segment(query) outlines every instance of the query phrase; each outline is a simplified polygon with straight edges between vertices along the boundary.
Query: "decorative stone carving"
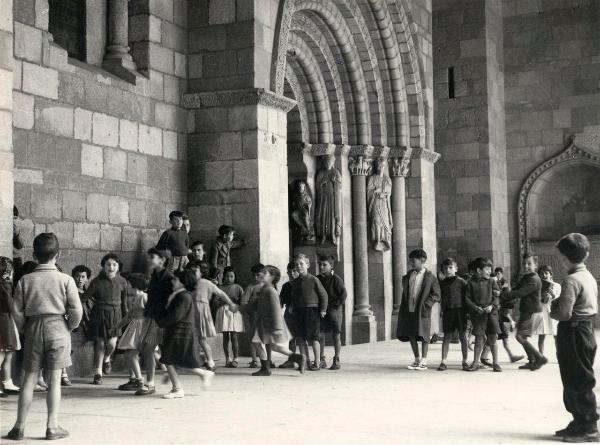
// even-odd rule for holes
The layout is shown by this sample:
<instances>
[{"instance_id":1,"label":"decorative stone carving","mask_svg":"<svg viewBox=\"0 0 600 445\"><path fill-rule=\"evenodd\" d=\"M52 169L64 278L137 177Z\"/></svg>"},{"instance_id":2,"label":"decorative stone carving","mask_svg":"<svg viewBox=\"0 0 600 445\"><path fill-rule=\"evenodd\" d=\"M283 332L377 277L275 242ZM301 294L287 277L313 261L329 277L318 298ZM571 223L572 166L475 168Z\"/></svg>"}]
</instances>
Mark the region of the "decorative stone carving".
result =
<instances>
[{"instance_id":1,"label":"decorative stone carving","mask_svg":"<svg viewBox=\"0 0 600 445\"><path fill-rule=\"evenodd\" d=\"M380 157L375 164L375 173L369 177L367 185L367 193L368 213L370 229L370 234L374 249L378 251L386 251L391 248L392 230L393 225L390 199L392 188L392 182L388 174L388 164L386 158Z\"/></svg>"},{"instance_id":2,"label":"decorative stone carving","mask_svg":"<svg viewBox=\"0 0 600 445\"><path fill-rule=\"evenodd\" d=\"M312 213L313 201L312 194L308 185L304 180L295 180L292 184L291 207L291 211L290 215L293 227L293 234L295 239L303 241L314 241Z\"/></svg>"},{"instance_id":3,"label":"decorative stone carving","mask_svg":"<svg viewBox=\"0 0 600 445\"><path fill-rule=\"evenodd\" d=\"M409 156L397 157L392 158L391 169L391 175L394 177L405 177L408 175L410 163L410 154Z\"/></svg>"},{"instance_id":4,"label":"decorative stone carving","mask_svg":"<svg viewBox=\"0 0 600 445\"><path fill-rule=\"evenodd\" d=\"M367 176L370 174L372 167L371 162L371 158L361 155L349 157L349 170L353 176Z\"/></svg>"},{"instance_id":5,"label":"decorative stone carving","mask_svg":"<svg viewBox=\"0 0 600 445\"><path fill-rule=\"evenodd\" d=\"M339 170L334 167L335 157L331 155L323 156L324 167L317 171L315 182L316 203L315 214L315 222L316 236L323 245L328 239L337 247L341 233L341 196L342 176Z\"/></svg>"},{"instance_id":6,"label":"decorative stone carving","mask_svg":"<svg viewBox=\"0 0 600 445\"><path fill-rule=\"evenodd\" d=\"M431 150L420 147L412 148L412 158L417 159L423 159L432 163L436 163L439 159L441 157L440 153L435 152Z\"/></svg>"},{"instance_id":7,"label":"decorative stone carving","mask_svg":"<svg viewBox=\"0 0 600 445\"><path fill-rule=\"evenodd\" d=\"M214 92L184 94L183 101L184 106L191 109L244 105L263 105L288 112L296 105L296 101L261 88L248 89L230 90Z\"/></svg>"}]
</instances>

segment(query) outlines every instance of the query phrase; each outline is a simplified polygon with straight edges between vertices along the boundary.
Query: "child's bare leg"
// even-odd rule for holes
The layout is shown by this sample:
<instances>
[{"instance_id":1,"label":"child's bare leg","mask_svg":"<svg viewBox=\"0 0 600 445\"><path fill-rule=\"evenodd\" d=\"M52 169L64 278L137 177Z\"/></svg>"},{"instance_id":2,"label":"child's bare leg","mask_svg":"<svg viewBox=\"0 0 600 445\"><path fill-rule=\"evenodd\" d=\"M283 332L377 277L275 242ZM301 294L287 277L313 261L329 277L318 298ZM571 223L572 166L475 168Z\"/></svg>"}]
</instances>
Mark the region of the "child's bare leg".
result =
<instances>
[{"instance_id":1,"label":"child's bare leg","mask_svg":"<svg viewBox=\"0 0 600 445\"><path fill-rule=\"evenodd\" d=\"M229 345L230 333L228 332L222 332L223 342L223 349L226 361L226 363L229 362Z\"/></svg>"},{"instance_id":2,"label":"child's bare leg","mask_svg":"<svg viewBox=\"0 0 600 445\"><path fill-rule=\"evenodd\" d=\"M230 334L230 338L232 347L232 351L233 359L237 361L239 354L239 348L238 333L236 332L231 332Z\"/></svg>"},{"instance_id":3,"label":"child's bare leg","mask_svg":"<svg viewBox=\"0 0 600 445\"><path fill-rule=\"evenodd\" d=\"M2 363L2 381L7 382L12 380L12 359L14 354L11 350L10 352L0 352L0 363Z\"/></svg>"},{"instance_id":4,"label":"child's bare leg","mask_svg":"<svg viewBox=\"0 0 600 445\"><path fill-rule=\"evenodd\" d=\"M106 343L106 350L104 358L104 362L109 362L111 359L114 352L116 348L117 341L117 337L112 337L111 339L110 337Z\"/></svg>"},{"instance_id":5,"label":"child's bare leg","mask_svg":"<svg viewBox=\"0 0 600 445\"><path fill-rule=\"evenodd\" d=\"M270 345L265 345L265 347L267 355L267 359L271 364L272 362L271 355L271 349Z\"/></svg>"},{"instance_id":6,"label":"child's bare leg","mask_svg":"<svg viewBox=\"0 0 600 445\"><path fill-rule=\"evenodd\" d=\"M475 338L474 362L473 363L474 366L478 366L480 364L481 356L482 354L485 341L485 336L477 335Z\"/></svg>"},{"instance_id":7,"label":"child's bare leg","mask_svg":"<svg viewBox=\"0 0 600 445\"><path fill-rule=\"evenodd\" d=\"M305 356L308 361L309 359L308 346L306 342L303 338L298 338L297 340L297 344L300 350L301 354Z\"/></svg>"},{"instance_id":8,"label":"child's bare leg","mask_svg":"<svg viewBox=\"0 0 600 445\"><path fill-rule=\"evenodd\" d=\"M320 333L320 337L319 342L320 346L319 357L321 358L325 357L325 335L324 333Z\"/></svg>"},{"instance_id":9,"label":"child's bare leg","mask_svg":"<svg viewBox=\"0 0 600 445\"><path fill-rule=\"evenodd\" d=\"M172 390L177 390L182 389L178 374L174 365L167 365L167 369L168 375L172 385Z\"/></svg>"},{"instance_id":10,"label":"child's bare leg","mask_svg":"<svg viewBox=\"0 0 600 445\"><path fill-rule=\"evenodd\" d=\"M262 343L259 343L253 342L251 346L254 350L255 353L261 361L263 361L267 360L267 354L265 349Z\"/></svg>"},{"instance_id":11,"label":"child's bare leg","mask_svg":"<svg viewBox=\"0 0 600 445\"><path fill-rule=\"evenodd\" d=\"M468 357L468 342L467 337L465 332L459 332L459 340L461 345L462 359L463 363L467 363Z\"/></svg>"},{"instance_id":12,"label":"child's bare leg","mask_svg":"<svg viewBox=\"0 0 600 445\"><path fill-rule=\"evenodd\" d=\"M545 344L545 335L539 335L538 338L538 349L540 353L543 357L544 354Z\"/></svg>"},{"instance_id":13,"label":"child's bare leg","mask_svg":"<svg viewBox=\"0 0 600 445\"><path fill-rule=\"evenodd\" d=\"M409 340L415 359L415 361L419 361L420 357L418 343L416 337L410 337Z\"/></svg>"},{"instance_id":14,"label":"child's bare leg","mask_svg":"<svg viewBox=\"0 0 600 445\"><path fill-rule=\"evenodd\" d=\"M105 342L103 338L97 337L95 342L94 359L94 363L96 371L95 373L102 376L102 365L104 360L105 352Z\"/></svg>"},{"instance_id":15,"label":"child's bare leg","mask_svg":"<svg viewBox=\"0 0 600 445\"><path fill-rule=\"evenodd\" d=\"M38 379L39 371L25 371L18 402L18 409L17 420L14 427L20 430L23 430L25 425L33 397L33 392Z\"/></svg>"},{"instance_id":16,"label":"child's bare leg","mask_svg":"<svg viewBox=\"0 0 600 445\"><path fill-rule=\"evenodd\" d=\"M293 354L287 347L276 344L270 344L270 349L280 353L289 357L290 356Z\"/></svg>"},{"instance_id":17,"label":"child's bare leg","mask_svg":"<svg viewBox=\"0 0 600 445\"><path fill-rule=\"evenodd\" d=\"M498 353L497 338L497 334L489 334L487 337L487 345L488 345L492 355L493 364L497 364L498 362Z\"/></svg>"},{"instance_id":18,"label":"child's bare leg","mask_svg":"<svg viewBox=\"0 0 600 445\"><path fill-rule=\"evenodd\" d=\"M512 360L515 356L510 347L509 340L508 338L503 338L502 340L503 346L509 357Z\"/></svg>"},{"instance_id":19,"label":"child's bare leg","mask_svg":"<svg viewBox=\"0 0 600 445\"><path fill-rule=\"evenodd\" d=\"M312 343L312 347L314 356L314 360L316 361L321 357L317 354L319 354L320 344L318 340L314 340Z\"/></svg>"},{"instance_id":20,"label":"child's bare leg","mask_svg":"<svg viewBox=\"0 0 600 445\"><path fill-rule=\"evenodd\" d=\"M528 340L527 336L517 333L516 339L523 347L528 356L529 362L533 363L533 362L541 360L542 356Z\"/></svg>"},{"instance_id":21,"label":"child's bare leg","mask_svg":"<svg viewBox=\"0 0 600 445\"><path fill-rule=\"evenodd\" d=\"M47 428L56 428L58 425L58 416L61 398L61 369L55 370L48 370L47 377L48 390L46 400L48 415L47 424Z\"/></svg>"},{"instance_id":22,"label":"child's bare leg","mask_svg":"<svg viewBox=\"0 0 600 445\"><path fill-rule=\"evenodd\" d=\"M484 345L482 354L481 359L483 360L487 360L489 359L490 349L487 343L487 341Z\"/></svg>"},{"instance_id":23,"label":"child's bare leg","mask_svg":"<svg viewBox=\"0 0 600 445\"><path fill-rule=\"evenodd\" d=\"M129 350L127 353L128 360L130 365L130 372L132 372L134 376L134 378L141 380L142 379L141 370L139 362L139 352L136 350Z\"/></svg>"},{"instance_id":24,"label":"child's bare leg","mask_svg":"<svg viewBox=\"0 0 600 445\"><path fill-rule=\"evenodd\" d=\"M429 343L428 339L425 339L425 337L422 341L422 346L421 344L422 352L422 359L425 360L427 359Z\"/></svg>"},{"instance_id":25,"label":"child's bare leg","mask_svg":"<svg viewBox=\"0 0 600 445\"><path fill-rule=\"evenodd\" d=\"M335 357L339 359L340 354L341 350L341 334L339 333L335 333L331 335L333 335L334 345L334 351Z\"/></svg>"},{"instance_id":26,"label":"child's bare leg","mask_svg":"<svg viewBox=\"0 0 600 445\"><path fill-rule=\"evenodd\" d=\"M154 345L148 344L144 344L142 353L144 358L144 363L145 365L147 378L146 379L146 386L154 386L154 380L156 363L154 353L155 348Z\"/></svg>"},{"instance_id":27,"label":"child's bare leg","mask_svg":"<svg viewBox=\"0 0 600 445\"><path fill-rule=\"evenodd\" d=\"M449 348L451 339L451 335L448 333L444 333L444 336L442 344L442 356L441 363L445 363L446 360L449 352Z\"/></svg>"},{"instance_id":28,"label":"child's bare leg","mask_svg":"<svg viewBox=\"0 0 600 445\"><path fill-rule=\"evenodd\" d=\"M213 359L212 352L212 351L208 342L206 338L201 338L200 341L201 348L202 348L205 354L207 363L210 368L214 367L215 363Z\"/></svg>"}]
</instances>

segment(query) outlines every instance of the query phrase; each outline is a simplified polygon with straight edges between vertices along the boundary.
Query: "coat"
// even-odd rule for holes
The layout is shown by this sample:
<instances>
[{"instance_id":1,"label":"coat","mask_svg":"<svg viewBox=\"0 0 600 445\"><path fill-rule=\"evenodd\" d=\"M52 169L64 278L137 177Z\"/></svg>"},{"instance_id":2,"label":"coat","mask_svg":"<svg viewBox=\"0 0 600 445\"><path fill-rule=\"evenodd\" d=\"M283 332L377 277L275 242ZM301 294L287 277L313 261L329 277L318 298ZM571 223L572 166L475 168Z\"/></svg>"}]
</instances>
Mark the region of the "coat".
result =
<instances>
[{"instance_id":1,"label":"coat","mask_svg":"<svg viewBox=\"0 0 600 445\"><path fill-rule=\"evenodd\" d=\"M408 341L409 337L416 336L421 339L429 339L431 326L431 311L434 304L440 301L440 288L438 280L434 274L427 270L423 279L421 290L420 294L416 302L416 308L415 312L417 320L416 333L411 322L409 310L409 285L410 273L406 275L402 278L402 299L398 315L398 319L396 336L401 341Z\"/></svg>"},{"instance_id":2,"label":"coat","mask_svg":"<svg viewBox=\"0 0 600 445\"><path fill-rule=\"evenodd\" d=\"M269 285L264 285L259 294L258 298L248 304L244 309L245 312L254 312L256 315L255 327L261 340L264 344L279 343L287 343L289 339L286 330L284 321L281 310L279 296L275 288Z\"/></svg>"},{"instance_id":3,"label":"coat","mask_svg":"<svg viewBox=\"0 0 600 445\"><path fill-rule=\"evenodd\" d=\"M542 313L542 307L541 297L542 287L542 282L537 273L531 273L523 276L520 280L517 286L510 291L504 291L501 295L501 299L508 302L520 299L519 306L519 314L525 314Z\"/></svg>"}]
</instances>

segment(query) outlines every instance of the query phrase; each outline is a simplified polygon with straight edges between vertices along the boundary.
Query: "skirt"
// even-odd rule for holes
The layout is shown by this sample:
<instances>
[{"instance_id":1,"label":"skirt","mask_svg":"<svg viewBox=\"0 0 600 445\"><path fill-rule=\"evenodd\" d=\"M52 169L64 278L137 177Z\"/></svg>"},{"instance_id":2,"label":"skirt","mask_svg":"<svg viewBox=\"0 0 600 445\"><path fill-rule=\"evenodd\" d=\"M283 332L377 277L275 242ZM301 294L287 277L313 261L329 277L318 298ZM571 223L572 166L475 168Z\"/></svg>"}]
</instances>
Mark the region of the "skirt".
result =
<instances>
[{"instance_id":1,"label":"skirt","mask_svg":"<svg viewBox=\"0 0 600 445\"><path fill-rule=\"evenodd\" d=\"M101 306L103 307L94 306L91 312L87 330L87 334L90 339L101 338L107 339L118 337L120 329L118 328L121 321L121 310L119 307Z\"/></svg>"},{"instance_id":2,"label":"skirt","mask_svg":"<svg viewBox=\"0 0 600 445\"><path fill-rule=\"evenodd\" d=\"M143 339L145 319L143 318L135 318L128 324L123 333L117 344L117 348L121 350L140 350L142 343Z\"/></svg>"},{"instance_id":3,"label":"skirt","mask_svg":"<svg viewBox=\"0 0 600 445\"><path fill-rule=\"evenodd\" d=\"M150 318L145 318L142 323L141 342L143 344L151 345L156 346L161 345L163 341L163 329L159 327L155 320Z\"/></svg>"},{"instance_id":4,"label":"skirt","mask_svg":"<svg viewBox=\"0 0 600 445\"><path fill-rule=\"evenodd\" d=\"M10 314L6 313L2 313L0 316L0 351L7 352L16 351L22 348L20 343L19 336L16 325Z\"/></svg>"},{"instance_id":5,"label":"skirt","mask_svg":"<svg viewBox=\"0 0 600 445\"><path fill-rule=\"evenodd\" d=\"M203 339L205 338L216 337L216 332L215 327L210 311L210 307L209 303L197 302L196 307L198 311L197 316L197 330L199 338Z\"/></svg>"},{"instance_id":6,"label":"skirt","mask_svg":"<svg viewBox=\"0 0 600 445\"><path fill-rule=\"evenodd\" d=\"M542 311L541 320L539 324L535 328L533 335L556 335L557 329L556 329L558 321L553 320L550 316L550 304L543 304Z\"/></svg>"},{"instance_id":7,"label":"skirt","mask_svg":"<svg viewBox=\"0 0 600 445\"><path fill-rule=\"evenodd\" d=\"M216 320L215 324L216 332L220 333L225 332L244 332L244 324L242 314L239 312L232 312L228 306L222 306L217 310Z\"/></svg>"},{"instance_id":8,"label":"skirt","mask_svg":"<svg viewBox=\"0 0 600 445\"><path fill-rule=\"evenodd\" d=\"M272 344L277 344L286 349L289 345L289 340L292 338L289 330L284 322L284 331L283 335L284 339L280 338L283 336L279 335L275 336L270 333L266 333L261 337L258 329L255 330L251 342L254 343L259 343L267 345Z\"/></svg>"},{"instance_id":9,"label":"skirt","mask_svg":"<svg viewBox=\"0 0 600 445\"><path fill-rule=\"evenodd\" d=\"M198 339L191 326L184 331L175 332L173 329L165 333L165 337L161 349L161 357L160 362L166 365L175 365L187 368L199 368L203 366L204 361L200 355L200 349Z\"/></svg>"}]
</instances>

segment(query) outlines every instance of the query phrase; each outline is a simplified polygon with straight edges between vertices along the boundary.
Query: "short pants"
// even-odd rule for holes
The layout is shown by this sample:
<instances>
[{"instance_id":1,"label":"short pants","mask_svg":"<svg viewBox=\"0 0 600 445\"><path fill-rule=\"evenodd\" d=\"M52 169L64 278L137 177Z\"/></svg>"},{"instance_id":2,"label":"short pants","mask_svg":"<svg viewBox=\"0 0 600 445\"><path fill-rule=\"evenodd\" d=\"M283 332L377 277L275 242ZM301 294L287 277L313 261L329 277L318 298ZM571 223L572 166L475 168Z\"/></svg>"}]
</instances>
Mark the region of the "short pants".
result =
<instances>
[{"instance_id":1,"label":"short pants","mask_svg":"<svg viewBox=\"0 0 600 445\"><path fill-rule=\"evenodd\" d=\"M487 315L487 313L481 314L473 312L471 314L471 320L473 327L472 331L472 335L479 336L487 335L492 334L500 334L501 330L499 324L498 316L497 311L493 311Z\"/></svg>"},{"instance_id":2,"label":"short pants","mask_svg":"<svg viewBox=\"0 0 600 445\"><path fill-rule=\"evenodd\" d=\"M456 330L460 333L464 333L467 326L465 312L463 308L451 308L443 310L442 318L443 330L444 334L453 334Z\"/></svg>"},{"instance_id":3,"label":"short pants","mask_svg":"<svg viewBox=\"0 0 600 445\"><path fill-rule=\"evenodd\" d=\"M524 313L520 314L519 319L517 323L517 334L526 337L536 335L535 333L538 329L540 324L543 323L543 317L542 312L530 314Z\"/></svg>"},{"instance_id":4,"label":"short pants","mask_svg":"<svg viewBox=\"0 0 600 445\"><path fill-rule=\"evenodd\" d=\"M71 366L71 333L68 327L66 319L63 315L42 315L27 317L25 326L24 341L23 369L27 372L36 372L43 368L46 370L58 370Z\"/></svg>"},{"instance_id":5,"label":"short pants","mask_svg":"<svg viewBox=\"0 0 600 445\"><path fill-rule=\"evenodd\" d=\"M320 334L320 312L318 307L308 307L306 308L294 308L293 314L294 314L296 334L298 337L311 342L319 340Z\"/></svg>"},{"instance_id":6,"label":"short pants","mask_svg":"<svg viewBox=\"0 0 600 445\"><path fill-rule=\"evenodd\" d=\"M335 334L340 334L342 329L343 317L342 308L327 309L326 316L320 319L320 331Z\"/></svg>"}]
</instances>

